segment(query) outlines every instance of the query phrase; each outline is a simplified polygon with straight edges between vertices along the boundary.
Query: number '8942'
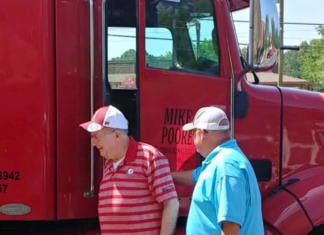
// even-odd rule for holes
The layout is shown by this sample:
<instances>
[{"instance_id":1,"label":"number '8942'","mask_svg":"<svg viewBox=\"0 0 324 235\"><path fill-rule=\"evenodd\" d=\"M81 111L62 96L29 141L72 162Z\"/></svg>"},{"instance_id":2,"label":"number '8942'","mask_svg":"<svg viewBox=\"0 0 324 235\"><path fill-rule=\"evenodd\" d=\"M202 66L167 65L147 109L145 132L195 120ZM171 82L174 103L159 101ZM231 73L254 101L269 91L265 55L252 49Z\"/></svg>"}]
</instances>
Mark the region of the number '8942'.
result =
<instances>
[{"instance_id":1,"label":"number '8942'","mask_svg":"<svg viewBox=\"0 0 324 235\"><path fill-rule=\"evenodd\" d=\"M12 171L13 172L4 171L0 171L0 180L20 180L20 172L16 172Z\"/></svg>"}]
</instances>

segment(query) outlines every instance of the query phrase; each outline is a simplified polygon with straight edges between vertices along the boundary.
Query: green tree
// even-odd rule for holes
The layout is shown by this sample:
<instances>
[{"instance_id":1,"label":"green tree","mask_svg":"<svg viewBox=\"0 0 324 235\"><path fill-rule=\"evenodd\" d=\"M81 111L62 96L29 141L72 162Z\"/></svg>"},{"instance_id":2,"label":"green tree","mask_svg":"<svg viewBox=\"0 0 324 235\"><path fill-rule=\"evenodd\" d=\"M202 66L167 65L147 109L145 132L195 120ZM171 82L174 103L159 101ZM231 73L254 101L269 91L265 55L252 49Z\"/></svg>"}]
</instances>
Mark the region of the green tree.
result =
<instances>
[{"instance_id":1,"label":"green tree","mask_svg":"<svg viewBox=\"0 0 324 235\"><path fill-rule=\"evenodd\" d=\"M199 47L199 55L198 57L202 57L215 61L219 62L218 61L219 50L218 47L214 46L213 43L212 39L206 39L206 38L200 42ZM197 48L196 44L193 44L193 50L195 54L196 58L197 58Z\"/></svg>"},{"instance_id":2,"label":"green tree","mask_svg":"<svg viewBox=\"0 0 324 235\"><path fill-rule=\"evenodd\" d=\"M111 61L135 61L136 59L136 51L134 49L130 49L126 51L119 57L112 58Z\"/></svg>"},{"instance_id":3,"label":"green tree","mask_svg":"<svg viewBox=\"0 0 324 235\"><path fill-rule=\"evenodd\" d=\"M135 61L136 59L136 50L132 49L130 49L126 51L119 57L115 57L110 60L112 61ZM146 60L149 61L166 60L172 60L172 53L170 52L166 52L165 55L155 56L146 52Z\"/></svg>"},{"instance_id":4,"label":"green tree","mask_svg":"<svg viewBox=\"0 0 324 235\"><path fill-rule=\"evenodd\" d=\"M218 50L218 48L215 48L211 39L207 39L205 38L204 40L200 42L200 47L199 56L202 57L215 61L218 61L218 55L216 55L215 50Z\"/></svg>"},{"instance_id":5,"label":"green tree","mask_svg":"<svg viewBox=\"0 0 324 235\"><path fill-rule=\"evenodd\" d=\"M247 62L248 58L247 57L248 50L247 52L247 47L243 47L241 50L241 55L246 62Z\"/></svg>"},{"instance_id":6,"label":"green tree","mask_svg":"<svg viewBox=\"0 0 324 235\"><path fill-rule=\"evenodd\" d=\"M304 41L300 45L300 51L290 51L285 53L284 73L290 76L296 77L310 81L314 84L318 86L320 90L324 91L324 55L323 51L324 47L324 27L319 25L316 29L318 33L322 38L318 39L314 39L309 42Z\"/></svg>"},{"instance_id":7,"label":"green tree","mask_svg":"<svg viewBox=\"0 0 324 235\"><path fill-rule=\"evenodd\" d=\"M316 27L316 29L318 32L318 33L322 38L323 40L324 36L324 27L321 25L320 25Z\"/></svg>"},{"instance_id":8,"label":"green tree","mask_svg":"<svg viewBox=\"0 0 324 235\"><path fill-rule=\"evenodd\" d=\"M301 72L301 59L300 52L296 51L289 51L284 54L284 74L288 75L289 76L300 78L302 77Z\"/></svg>"},{"instance_id":9,"label":"green tree","mask_svg":"<svg viewBox=\"0 0 324 235\"><path fill-rule=\"evenodd\" d=\"M279 28L276 27L276 24L274 19L272 19L271 24L271 30L272 34L271 35L272 39L271 40L274 46L278 48L279 48L280 43Z\"/></svg>"},{"instance_id":10,"label":"green tree","mask_svg":"<svg viewBox=\"0 0 324 235\"><path fill-rule=\"evenodd\" d=\"M324 41L323 37L322 39L314 39L309 42L311 43L303 42L302 41L300 54L301 62L301 78L308 80L319 86L321 90L322 89L324 88L324 55L323 51L324 45Z\"/></svg>"},{"instance_id":11,"label":"green tree","mask_svg":"<svg viewBox=\"0 0 324 235\"><path fill-rule=\"evenodd\" d=\"M165 55L155 56L146 52L146 60L149 61L157 61L168 60L172 60L172 53L170 52L166 52Z\"/></svg>"}]
</instances>

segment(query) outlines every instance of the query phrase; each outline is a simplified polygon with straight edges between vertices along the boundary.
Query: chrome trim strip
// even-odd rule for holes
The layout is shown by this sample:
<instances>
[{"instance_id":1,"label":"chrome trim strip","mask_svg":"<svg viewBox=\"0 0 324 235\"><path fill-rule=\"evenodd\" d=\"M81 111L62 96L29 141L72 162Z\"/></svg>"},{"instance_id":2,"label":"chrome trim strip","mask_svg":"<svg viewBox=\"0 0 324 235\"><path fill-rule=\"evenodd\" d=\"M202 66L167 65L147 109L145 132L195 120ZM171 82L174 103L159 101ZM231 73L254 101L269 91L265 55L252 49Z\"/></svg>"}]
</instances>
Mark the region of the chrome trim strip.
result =
<instances>
[{"instance_id":1,"label":"chrome trim strip","mask_svg":"<svg viewBox=\"0 0 324 235\"><path fill-rule=\"evenodd\" d=\"M90 114L92 118L94 111L94 58L94 8L94 4L93 0L89 0L90 21ZM91 166L90 175L90 190L84 192L84 197L88 198L94 196L94 148L91 144L91 163L90 168Z\"/></svg>"}]
</instances>

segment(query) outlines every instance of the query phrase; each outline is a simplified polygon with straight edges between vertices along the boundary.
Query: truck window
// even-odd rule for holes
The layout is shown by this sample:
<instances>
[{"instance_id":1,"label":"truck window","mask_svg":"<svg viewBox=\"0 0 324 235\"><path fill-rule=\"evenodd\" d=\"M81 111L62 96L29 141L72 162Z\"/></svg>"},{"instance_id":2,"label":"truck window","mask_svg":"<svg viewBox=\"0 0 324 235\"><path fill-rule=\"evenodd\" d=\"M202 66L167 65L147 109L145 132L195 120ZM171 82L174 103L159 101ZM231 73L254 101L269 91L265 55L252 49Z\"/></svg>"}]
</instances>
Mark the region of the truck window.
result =
<instances>
[{"instance_id":1,"label":"truck window","mask_svg":"<svg viewBox=\"0 0 324 235\"><path fill-rule=\"evenodd\" d=\"M171 33L169 29L165 28L150 28L146 27L145 32L146 38L145 36L146 54L146 66L163 69L168 69L172 67L173 47L173 42ZM159 45L163 45L163 47L159 47Z\"/></svg>"},{"instance_id":2,"label":"truck window","mask_svg":"<svg viewBox=\"0 0 324 235\"><path fill-rule=\"evenodd\" d=\"M108 27L107 34L108 32L108 43L107 47L108 69L107 76L108 74L108 81L112 89L116 88L120 88L127 89L136 88L136 29L128 27ZM118 48L118 50L115 49Z\"/></svg>"},{"instance_id":3,"label":"truck window","mask_svg":"<svg viewBox=\"0 0 324 235\"><path fill-rule=\"evenodd\" d=\"M146 66L148 67L194 73L210 75L219 75L219 55L217 36L217 31L215 26L214 7L210 0L174 1L160 1L156 4L148 4L152 0L147 0L146 7L146 42L145 46L146 54Z\"/></svg>"},{"instance_id":4,"label":"truck window","mask_svg":"<svg viewBox=\"0 0 324 235\"><path fill-rule=\"evenodd\" d=\"M119 1L115 0L107 1L106 9L107 43L107 76L109 85L111 89L136 89L136 50L137 52L136 43L136 27L137 23L136 10L136 4L135 0L128 0L130 1L122 0Z\"/></svg>"}]
</instances>

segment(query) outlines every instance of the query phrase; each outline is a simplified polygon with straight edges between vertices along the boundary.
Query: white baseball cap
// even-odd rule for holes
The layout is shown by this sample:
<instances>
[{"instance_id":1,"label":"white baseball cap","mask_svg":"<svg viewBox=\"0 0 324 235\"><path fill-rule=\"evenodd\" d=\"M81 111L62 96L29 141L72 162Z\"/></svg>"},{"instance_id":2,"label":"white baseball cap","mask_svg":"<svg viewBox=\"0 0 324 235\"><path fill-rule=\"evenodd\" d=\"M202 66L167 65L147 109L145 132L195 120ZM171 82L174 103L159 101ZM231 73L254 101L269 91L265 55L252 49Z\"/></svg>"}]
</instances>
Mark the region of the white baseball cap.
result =
<instances>
[{"instance_id":1,"label":"white baseball cap","mask_svg":"<svg viewBox=\"0 0 324 235\"><path fill-rule=\"evenodd\" d=\"M109 106L105 106L98 109L93 116L91 120L91 121L81 124L79 125L83 128L89 132L95 132L100 130L105 127L112 128L127 130L128 130L128 122L124 115L118 109L111 105Z\"/></svg>"},{"instance_id":2,"label":"white baseball cap","mask_svg":"<svg viewBox=\"0 0 324 235\"><path fill-rule=\"evenodd\" d=\"M182 129L185 131L189 131L194 129L211 130L228 130L229 128L229 122L227 117L225 113L222 109L219 108L214 106L209 106L211 107L204 107L198 110L194 117L193 122L191 123L185 124Z\"/></svg>"}]
</instances>

